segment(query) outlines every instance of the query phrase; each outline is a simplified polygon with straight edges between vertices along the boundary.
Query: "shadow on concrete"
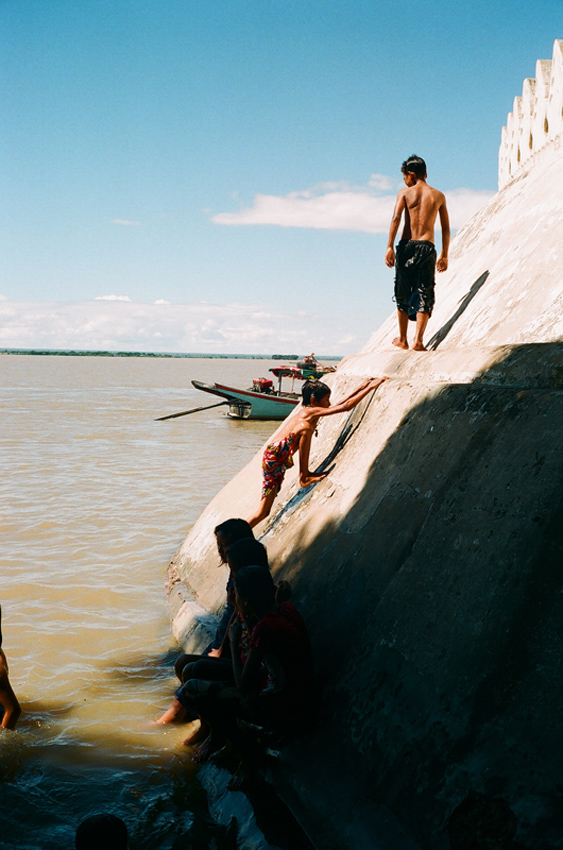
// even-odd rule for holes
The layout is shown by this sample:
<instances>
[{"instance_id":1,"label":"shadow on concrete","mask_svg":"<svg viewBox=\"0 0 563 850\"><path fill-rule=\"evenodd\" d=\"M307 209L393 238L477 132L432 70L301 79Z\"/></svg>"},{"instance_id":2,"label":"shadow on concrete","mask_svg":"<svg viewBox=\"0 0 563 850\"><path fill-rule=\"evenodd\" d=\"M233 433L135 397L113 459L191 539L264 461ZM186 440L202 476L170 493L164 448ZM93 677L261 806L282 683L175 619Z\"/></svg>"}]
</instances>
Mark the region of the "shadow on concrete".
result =
<instances>
[{"instance_id":1,"label":"shadow on concrete","mask_svg":"<svg viewBox=\"0 0 563 850\"><path fill-rule=\"evenodd\" d=\"M282 571L291 580L297 602L309 625L325 693L325 713L319 733L294 756L301 771L314 770L315 776L340 776L339 806L356 810L358 794L368 806L384 805L411 828L423 848L444 848L446 821L470 790L507 799L515 812L535 812L521 818L519 840L533 850L556 846L563 829L559 790L563 724L558 707L563 696L559 665L563 650L563 454L560 449L563 414L563 342L508 349L505 357L470 384L448 384L409 410L367 472L364 487L346 515L328 520L314 541L295 539ZM356 424L349 419L338 438L369 441L370 413L367 405Z\"/></svg>"},{"instance_id":2,"label":"shadow on concrete","mask_svg":"<svg viewBox=\"0 0 563 850\"><path fill-rule=\"evenodd\" d=\"M437 331L427 344L427 350L436 350L443 341L479 291L489 276L489 271L485 271L472 285L470 289L467 293L461 300L457 309L447 322Z\"/></svg>"}]
</instances>

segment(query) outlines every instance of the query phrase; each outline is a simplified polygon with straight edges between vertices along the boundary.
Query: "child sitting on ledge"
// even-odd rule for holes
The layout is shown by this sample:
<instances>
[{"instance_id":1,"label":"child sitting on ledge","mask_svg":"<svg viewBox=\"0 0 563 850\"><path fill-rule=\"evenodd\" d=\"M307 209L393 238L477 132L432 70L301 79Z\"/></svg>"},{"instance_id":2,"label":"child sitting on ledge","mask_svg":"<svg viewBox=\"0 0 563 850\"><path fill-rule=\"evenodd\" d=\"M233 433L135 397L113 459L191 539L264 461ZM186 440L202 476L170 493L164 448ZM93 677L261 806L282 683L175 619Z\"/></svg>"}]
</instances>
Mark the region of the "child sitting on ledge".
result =
<instances>
[{"instance_id":1,"label":"child sitting on ledge","mask_svg":"<svg viewBox=\"0 0 563 850\"><path fill-rule=\"evenodd\" d=\"M299 481L301 487L306 487L323 479L328 473L314 474L309 471L309 459L311 440L319 419L324 416L337 414L351 410L369 393L377 389L387 378L369 378L349 395L337 404L331 406L330 401L331 390L327 385L319 381L308 381L304 384L302 392L302 406L288 417L274 443L269 444L264 451L262 464L263 478L262 497L258 511L247 520L251 529L268 516L283 481L286 470L293 465L293 455L299 451Z\"/></svg>"}]
</instances>

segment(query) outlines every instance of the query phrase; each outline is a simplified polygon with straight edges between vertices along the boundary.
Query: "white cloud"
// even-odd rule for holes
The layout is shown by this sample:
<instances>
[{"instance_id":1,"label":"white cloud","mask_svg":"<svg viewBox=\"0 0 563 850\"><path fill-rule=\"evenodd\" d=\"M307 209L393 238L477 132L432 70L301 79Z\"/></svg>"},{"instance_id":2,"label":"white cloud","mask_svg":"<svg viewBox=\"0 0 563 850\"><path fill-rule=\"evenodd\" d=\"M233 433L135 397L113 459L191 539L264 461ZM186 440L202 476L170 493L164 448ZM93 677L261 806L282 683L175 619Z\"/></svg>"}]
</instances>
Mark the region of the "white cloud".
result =
<instances>
[{"instance_id":1,"label":"white cloud","mask_svg":"<svg viewBox=\"0 0 563 850\"><path fill-rule=\"evenodd\" d=\"M391 179L391 178L385 175L375 173L371 175L371 176L368 182L368 185L377 191L383 192L387 192L392 191L395 185Z\"/></svg>"},{"instance_id":2,"label":"white cloud","mask_svg":"<svg viewBox=\"0 0 563 850\"><path fill-rule=\"evenodd\" d=\"M94 300L101 301L111 301L130 302L131 300L129 296L123 295L117 295L111 294L113 295L108 295L96 296Z\"/></svg>"},{"instance_id":3,"label":"white cloud","mask_svg":"<svg viewBox=\"0 0 563 850\"><path fill-rule=\"evenodd\" d=\"M340 316L328 316L318 312L283 310L268 304L241 304L215 305L198 302L189 304L151 304L103 298L87 302L51 303L0 302L0 348L144 351L179 353L195 352L208 353L289 353L302 354L312 350L325 353L344 354L356 350L365 342L369 332L358 328L358 321L352 318L346 327Z\"/></svg>"},{"instance_id":4,"label":"white cloud","mask_svg":"<svg viewBox=\"0 0 563 850\"><path fill-rule=\"evenodd\" d=\"M154 301L154 304L161 305L169 305L170 303L169 301L162 299L158 299Z\"/></svg>"},{"instance_id":5,"label":"white cloud","mask_svg":"<svg viewBox=\"0 0 563 850\"><path fill-rule=\"evenodd\" d=\"M131 227L131 226L135 227L140 226L140 222L136 221L127 220L121 219L114 219L112 223L123 226Z\"/></svg>"},{"instance_id":6,"label":"white cloud","mask_svg":"<svg viewBox=\"0 0 563 850\"><path fill-rule=\"evenodd\" d=\"M306 190L292 192L284 196L257 194L252 205L234 212L225 212L214 215L212 219L215 223L228 226L255 225L275 225L283 227L292 227L376 233L387 233L396 195L390 178L379 174L372 174L367 186L354 186L343 183L324 183ZM452 228L457 230L493 196L492 192L463 189L446 192Z\"/></svg>"}]
</instances>

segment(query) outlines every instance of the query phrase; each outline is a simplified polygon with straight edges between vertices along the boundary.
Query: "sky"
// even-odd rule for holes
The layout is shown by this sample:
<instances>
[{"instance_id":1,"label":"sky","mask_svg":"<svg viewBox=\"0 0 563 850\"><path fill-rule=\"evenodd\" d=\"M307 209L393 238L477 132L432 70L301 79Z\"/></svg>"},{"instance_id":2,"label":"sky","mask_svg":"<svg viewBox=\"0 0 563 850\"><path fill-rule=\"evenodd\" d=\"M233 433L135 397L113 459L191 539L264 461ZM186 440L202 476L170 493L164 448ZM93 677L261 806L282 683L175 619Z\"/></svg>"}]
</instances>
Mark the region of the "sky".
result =
<instances>
[{"instance_id":1,"label":"sky","mask_svg":"<svg viewBox=\"0 0 563 850\"><path fill-rule=\"evenodd\" d=\"M392 311L393 272L383 264L389 221L401 180L400 163L413 152L426 158L429 183L446 193L453 227L457 229L496 192L500 132L525 77L534 76L536 59L551 59L554 39L563 36L562 0L464 0L402 0L108 0L0 0L0 347L160 352L342 354L358 351Z\"/></svg>"}]
</instances>

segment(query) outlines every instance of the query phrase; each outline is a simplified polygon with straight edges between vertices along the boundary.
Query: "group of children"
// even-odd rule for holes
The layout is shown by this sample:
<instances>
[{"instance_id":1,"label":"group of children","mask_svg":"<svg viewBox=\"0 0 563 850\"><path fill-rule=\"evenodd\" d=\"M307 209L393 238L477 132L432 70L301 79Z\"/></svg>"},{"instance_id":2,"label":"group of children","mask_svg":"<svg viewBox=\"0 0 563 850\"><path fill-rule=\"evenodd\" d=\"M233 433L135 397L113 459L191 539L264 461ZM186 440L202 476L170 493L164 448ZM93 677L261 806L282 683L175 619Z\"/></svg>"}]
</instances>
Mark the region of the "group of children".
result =
<instances>
[{"instance_id":1,"label":"group of children","mask_svg":"<svg viewBox=\"0 0 563 850\"><path fill-rule=\"evenodd\" d=\"M218 553L230 570L225 610L214 641L202 656L182 655L175 666L181 684L168 711L159 719L161 723L200 718L200 728L186 739L186 744L199 744L192 757L199 762L228 741L242 758L239 770L244 774L244 749L240 745L240 721L244 719L286 733L309 711L311 703L312 660L305 624L293 605L288 600L290 590L284 582L276 587L269 571L266 550L254 537L252 529L269 515L288 468L292 467L294 454L299 454L299 483L303 488L321 481L328 473L309 470L311 440L320 418L349 411L387 379L369 378L336 405L330 405L330 388L319 381L304 383L301 405L286 420L264 452L262 463L263 480L260 507L246 520L230 519L215 528ZM392 345L404 350L409 348L407 332L409 319L417 323L412 349L424 352L424 333L434 305L435 270L447 270L450 233L447 205L443 193L427 184L426 163L414 154L401 165L405 186L398 194L391 223L385 264L395 268L395 295L399 332ZM438 258L434 243L434 226L439 216L442 233L442 250ZM403 220L403 231L395 252L394 241Z\"/></svg>"},{"instance_id":2,"label":"group of children","mask_svg":"<svg viewBox=\"0 0 563 850\"><path fill-rule=\"evenodd\" d=\"M288 588L282 585L276 589L269 572L265 550L253 537L252 529L268 516L295 453L299 454L299 484L306 487L322 480L328 473L312 472L309 467L311 440L321 417L349 411L387 379L383 377L368 379L336 405L330 405L330 388L318 381L304 383L301 405L290 415L264 453L262 463L263 481L260 505L248 520L229 520L215 529L219 556L230 568L226 607L214 642L202 657L182 656L176 670L182 684L170 709L161 718L162 723L194 715L202 718L201 730L189 740L204 739L194 757L201 758L233 729L232 718L238 715L249 702L241 697L255 696L251 713L253 717L281 717L284 700L306 700L308 678L303 671L310 668L310 652L304 625L296 610L287 600ZM389 267L395 267L395 297L400 335L392 341L397 348L408 349L407 331L409 319L417 322L413 350L425 350L423 335L434 304L434 272L447 270L450 231L445 196L426 183L426 163L415 154L403 162L401 169L406 187L398 195L391 223L385 260ZM13 730L22 712L9 680L7 660L2 650L1 613L0 608L0 705L3 709L0 727ZM434 245L434 224L439 216L442 232L442 250L438 259ZM396 252L393 244L402 220L403 229ZM217 712L217 699L221 699L229 711Z\"/></svg>"},{"instance_id":3,"label":"group of children","mask_svg":"<svg viewBox=\"0 0 563 850\"><path fill-rule=\"evenodd\" d=\"M312 657L307 633L303 620L289 599L292 593L287 582L274 583L269 567L266 549L254 536L249 522L235 517L222 523L214 530L220 561L228 566L227 603L214 639L202 655L181 655L176 662L175 671L180 683L170 707L159 719L160 724L200 719L200 726L186 738L185 745L198 745L192 754L194 762L201 762L227 744L240 764L230 787L236 787L253 766L253 736L247 731L256 726L287 735L294 731L297 719L306 717L310 711L312 690Z\"/></svg>"},{"instance_id":4,"label":"group of children","mask_svg":"<svg viewBox=\"0 0 563 850\"><path fill-rule=\"evenodd\" d=\"M311 717L314 703L312 654L305 623L290 600L291 590L287 582L281 580L276 586L270 572L266 548L254 537L253 528L269 514L288 467L293 466L293 454L299 453L299 481L303 488L323 479L327 474L311 472L309 465L311 440L320 417L349 411L384 382L387 378L370 378L336 405L330 405L330 387L318 381L306 382L303 389L303 404L285 422L275 440L264 450L262 499L258 511L247 520L232 518L218 525L214 532L220 561L229 568L226 605L213 641L201 655L181 655L174 666L180 683L170 706L157 722L165 724L200 719L199 727L185 739L185 745L198 745L192 754L193 761L202 762L226 744L240 762L230 787L237 787L255 766L256 736L248 732L257 726L284 739L302 729Z\"/></svg>"}]
</instances>

